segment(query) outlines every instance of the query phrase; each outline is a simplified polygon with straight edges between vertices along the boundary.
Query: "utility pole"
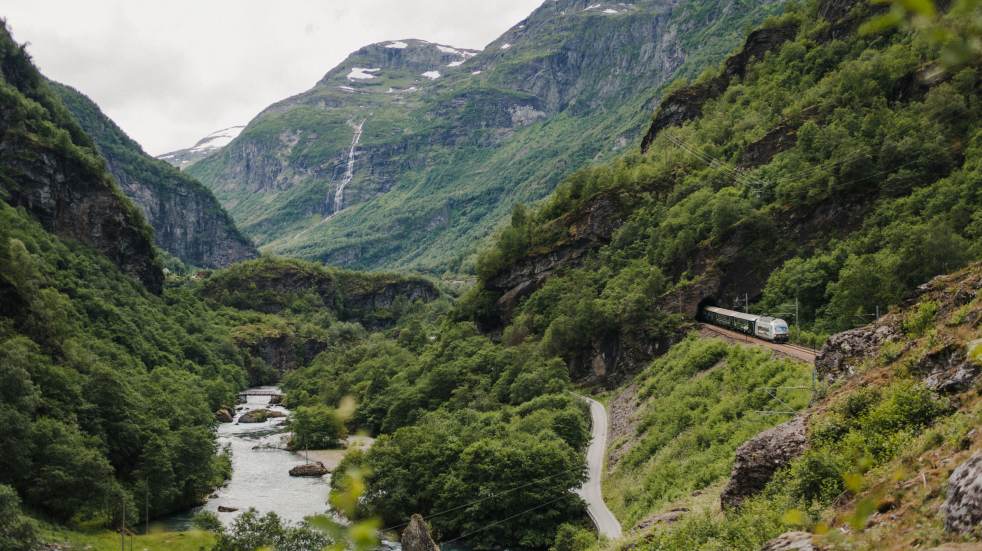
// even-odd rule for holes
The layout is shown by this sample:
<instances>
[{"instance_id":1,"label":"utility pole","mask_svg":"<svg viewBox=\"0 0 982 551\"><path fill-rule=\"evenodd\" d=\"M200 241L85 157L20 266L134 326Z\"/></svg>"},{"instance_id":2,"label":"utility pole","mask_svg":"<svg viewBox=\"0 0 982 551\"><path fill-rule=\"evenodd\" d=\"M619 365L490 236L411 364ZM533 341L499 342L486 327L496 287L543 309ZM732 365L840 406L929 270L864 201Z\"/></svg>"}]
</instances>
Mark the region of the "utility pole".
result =
<instances>
[{"instance_id":1,"label":"utility pole","mask_svg":"<svg viewBox=\"0 0 982 551\"><path fill-rule=\"evenodd\" d=\"M799 301L796 295L795 302L795 327L798 334L798 338L800 339L801 335L800 323L799 318Z\"/></svg>"},{"instance_id":2,"label":"utility pole","mask_svg":"<svg viewBox=\"0 0 982 551\"><path fill-rule=\"evenodd\" d=\"M875 318L877 321L880 317L880 311L878 303L875 308L876 317Z\"/></svg>"},{"instance_id":3,"label":"utility pole","mask_svg":"<svg viewBox=\"0 0 982 551\"><path fill-rule=\"evenodd\" d=\"M748 293L745 293L745 312L749 314L749 300Z\"/></svg>"},{"instance_id":4,"label":"utility pole","mask_svg":"<svg viewBox=\"0 0 982 551\"><path fill-rule=\"evenodd\" d=\"M121 520L120 532L121 540L121 551L125 551L125 522L126 514L125 497L121 496L121 507L122 511Z\"/></svg>"},{"instance_id":5,"label":"utility pole","mask_svg":"<svg viewBox=\"0 0 982 551\"><path fill-rule=\"evenodd\" d=\"M146 474L145 481L145 534L149 534L149 478Z\"/></svg>"}]
</instances>

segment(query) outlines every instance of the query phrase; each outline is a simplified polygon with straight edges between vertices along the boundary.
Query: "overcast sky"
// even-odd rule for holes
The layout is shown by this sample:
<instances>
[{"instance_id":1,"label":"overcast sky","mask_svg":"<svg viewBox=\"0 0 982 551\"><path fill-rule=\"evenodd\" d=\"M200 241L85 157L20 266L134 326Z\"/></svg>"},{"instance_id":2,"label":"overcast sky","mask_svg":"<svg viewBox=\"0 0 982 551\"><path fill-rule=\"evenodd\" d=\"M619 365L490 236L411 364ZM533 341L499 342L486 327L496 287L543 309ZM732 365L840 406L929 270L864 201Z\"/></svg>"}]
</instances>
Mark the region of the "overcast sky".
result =
<instances>
[{"instance_id":1,"label":"overcast sky","mask_svg":"<svg viewBox=\"0 0 982 551\"><path fill-rule=\"evenodd\" d=\"M47 77L74 86L97 102L101 109L153 155L189 146L214 130L246 123L268 104L310 88L325 73L362 45L387 40L415 38L478 50L530 13L543 0L166 0L3 0L0 10L18 42L27 42L35 62Z\"/></svg>"}]
</instances>

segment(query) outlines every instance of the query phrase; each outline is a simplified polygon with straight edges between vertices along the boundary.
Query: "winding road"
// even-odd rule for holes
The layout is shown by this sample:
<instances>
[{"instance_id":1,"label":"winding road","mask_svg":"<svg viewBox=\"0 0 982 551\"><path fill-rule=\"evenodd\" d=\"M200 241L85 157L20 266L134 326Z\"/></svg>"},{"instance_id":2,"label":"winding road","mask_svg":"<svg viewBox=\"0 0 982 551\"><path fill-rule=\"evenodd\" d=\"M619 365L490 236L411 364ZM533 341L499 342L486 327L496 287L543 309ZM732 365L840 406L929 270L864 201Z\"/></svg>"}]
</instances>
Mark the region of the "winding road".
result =
<instances>
[{"instance_id":1,"label":"winding road","mask_svg":"<svg viewBox=\"0 0 982 551\"><path fill-rule=\"evenodd\" d=\"M587 451L588 479L576 492L586 501L588 513L595 525L600 535L612 540L620 538L622 534L621 525L605 503L602 496L601 483L608 430L608 422L607 413L602 403L585 396L577 395L589 404L592 421L592 439Z\"/></svg>"}]
</instances>

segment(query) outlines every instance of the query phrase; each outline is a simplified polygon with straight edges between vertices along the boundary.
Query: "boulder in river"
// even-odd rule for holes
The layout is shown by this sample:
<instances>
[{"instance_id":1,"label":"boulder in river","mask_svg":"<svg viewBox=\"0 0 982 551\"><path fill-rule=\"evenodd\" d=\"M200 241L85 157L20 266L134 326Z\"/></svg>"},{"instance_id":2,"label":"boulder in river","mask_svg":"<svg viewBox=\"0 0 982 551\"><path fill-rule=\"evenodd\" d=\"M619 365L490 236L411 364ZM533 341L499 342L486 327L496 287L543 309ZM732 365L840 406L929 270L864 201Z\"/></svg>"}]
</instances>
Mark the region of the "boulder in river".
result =
<instances>
[{"instance_id":1,"label":"boulder in river","mask_svg":"<svg viewBox=\"0 0 982 551\"><path fill-rule=\"evenodd\" d=\"M220 408L215 413L216 420L221 423L230 423L233 421L233 417L229 410L225 408Z\"/></svg>"},{"instance_id":2,"label":"boulder in river","mask_svg":"<svg viewBox=\"0 0 982 551\"><path fill-rule=\"evenodd\" d=\"M296 466L290 469L289 474L290 476L299 477L320 477L330 472L321 462L314 462Z\"/></svg>"},{"instance_id":3,"label":"boulder in river","mask_svg":"<svg viewBox=\"0 0 982 551\"><path fill-rule=\"evenodd\" d=\"M218 507L218 511L221 512L235 512L239 510L237 507L231 507L219 505Z\"/></svg>"},{"instance_id":4,"label":"boulder in river","mask_svg":"<svg viewBox=\"0 0 982 551\"><path fill-rule=\"evenodd\" d=\"M737 507L747 498L762 490L770 480L776 471L804 452L807 444L805 419L801 416L797 416L791 420L759 434L743 444L736 451L736 457L733 465L730 479L721 496L721 505L724 510Z\"/></svg>"},{"instance_id":5,"label":"boulder in river","mask_svg":"<svg viewBox=\"0 0 982 551\"><path fill-rule=\"evenodd\" d=\"M272 418L286 417L286 413L280 411L265 409L257 409L246 412L239 417L239 423L260 423Z\"/></svg>"},{"instance_id":6,"label":"boulder in river","mask_svg":"<svg viewBox=\"0 0 982 551\"><path fill-rule=\"evenodd\" d=\"M413 514L408 525L402 534L401 539L402 551L439 551L439 548L430 535L429 530L421 515L417 514Z\"/></svg>"}]
</instances>

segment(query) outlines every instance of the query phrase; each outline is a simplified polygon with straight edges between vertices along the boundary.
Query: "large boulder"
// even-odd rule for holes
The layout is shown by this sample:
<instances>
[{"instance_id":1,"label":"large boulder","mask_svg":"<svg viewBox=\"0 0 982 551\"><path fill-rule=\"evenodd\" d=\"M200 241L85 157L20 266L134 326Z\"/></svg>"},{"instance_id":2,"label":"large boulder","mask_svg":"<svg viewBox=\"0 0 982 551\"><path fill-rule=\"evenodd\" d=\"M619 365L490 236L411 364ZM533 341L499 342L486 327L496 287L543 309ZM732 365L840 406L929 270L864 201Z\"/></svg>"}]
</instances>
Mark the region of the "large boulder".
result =
<instances>
[{"instance_id":1,"label":"large boulder","mask_svg":"<svg viewBox=\"0 0 982 551\"><path fill-rule=\"evenodd\" d=\"M729 482L721 494L721 506L725 509L737 508L744 500L762 490L771 479L776 471L804 452L807 444L805 419L800 415L791 420L759 434L739 447L737 451Z\"/></svg>"},{"instance_id":2,"label":"large boulder","mask_svg":"<svg viewBox=\"0 0 982 551\"><path fill-rule=\"evenodd\" d=\"M273 418L286 417L285 413L280 411L265 409L254 409L256 410L251 410L241 415L238 421L240 423L262 423L269 419Z\"/></svg>"},{"instance_id":3,"label":"large boulder","mask_svg":"<svg viewBox=\"0 0 982 551\"><path fill-rule=\"evenodd\" d=\"M966 533L976 528L982 519L982 452L976 452L973 456L956 468L949 478L947 489L947 496L941 508L946 531L957 533Z\"/></svg>"},{"instance_id":4,"label":"large boulder","mask_svg":"<svg viewBox=\"0 0 982 551\"><path fill-rule=\"evenodd\" d=\"M424 521L421 515L417 514L413 514L408 525L402 534L401 539L402 551L439 551L439 546L434 542Z\"/></svg>"},{"instance_id":5,"label":"large boulder","mask_svg":"<svg viewBox=\"0 0 982 551\"><path fill-rule=\"evenodd\" d=\"M320 477L330 472L328 468L321 462L313 462L293 467L289 471L289 475L295 477Z\"/></svg>"},{"instance_id":6,"label":"large boulder","mask_svg":"<svg viewBox=\"0 0 982 551\"><path fill-rule=\"evenodd\" d=\"M792 531L784 533L777 537L765 543L760 551L819 551L820 548L814 544L812 534L800 531Z\"/></svg>"},{"instance_id":7,"label":"large boulder","mask_svg":"<svg viewBox=\"0 0 982 551\"><path fill-rule=\"evenodd\" d=\"M221 423L230 423L233 421L233 417L230 411L226 408L219 408L215 413L216 420Z\"/></svg>"}]
</instances>

